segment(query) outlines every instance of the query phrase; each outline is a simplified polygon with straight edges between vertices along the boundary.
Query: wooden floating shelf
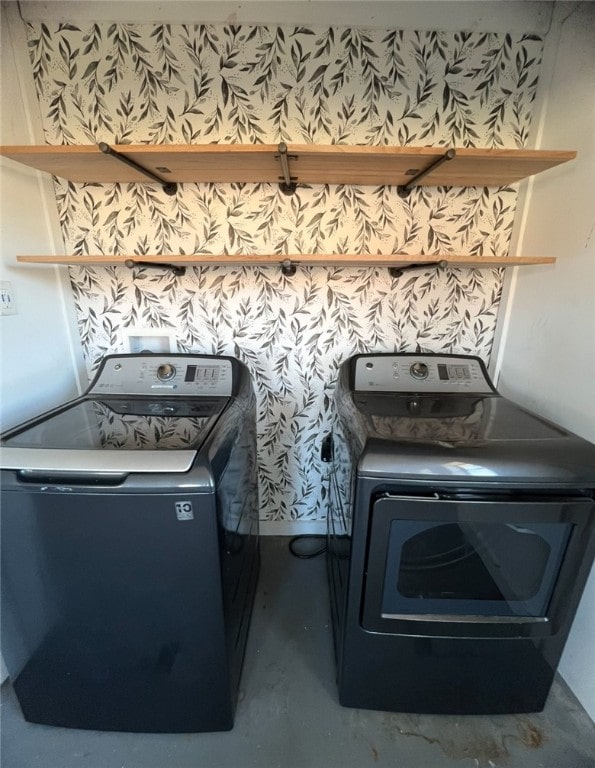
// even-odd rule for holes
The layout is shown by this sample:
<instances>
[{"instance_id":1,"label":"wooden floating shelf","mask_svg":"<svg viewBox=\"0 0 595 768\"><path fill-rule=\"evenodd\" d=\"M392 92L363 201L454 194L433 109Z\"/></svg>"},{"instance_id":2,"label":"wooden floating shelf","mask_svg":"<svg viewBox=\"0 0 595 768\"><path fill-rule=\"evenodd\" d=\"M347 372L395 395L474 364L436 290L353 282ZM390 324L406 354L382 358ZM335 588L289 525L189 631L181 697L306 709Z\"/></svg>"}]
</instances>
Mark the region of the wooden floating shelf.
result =
<instances>
[{"instance_id":1,"label":"wooden floating shelf","mask_svg":"<svg viewBox=\"0 0 595 768\"><path fill-rule=\"evenodd\" d=\"M283 266L289 264L295 266L324 266L409 268L414 267L450 267L487 268L529 265L551 264L555 262L555 257L478 257L455 255L415 255L395 254L391 255L369 254L331 254L259 255L255 254L227 255L198 254L188 255L171 254L167 255L108 255L102 254L81 256L35 255L19 255L16 260L22 263L57 264L75 266L105 266L112 265L168 267L172 265L187 266Z\"/></svg>"},{"instance_id":2,"label":"wooden floating shelf","mask_svg":"<svg viewBox=\"0 0 595 768\"><path fill-rule=\"evenodd\" d=\"M576 151L566 151L463 148L449 151L448 148L292 144L268 145L216 144L198 145L102 145L102 149L97 145L37 146L0 146L0 155L31 167L77 183L147 182L147 174L156 182L172 185L179 182L262 183L294 182L304 184L394 185L401 187L413 184L440 186L505 186L576 158Z\"/></svg>"}]
</instances>

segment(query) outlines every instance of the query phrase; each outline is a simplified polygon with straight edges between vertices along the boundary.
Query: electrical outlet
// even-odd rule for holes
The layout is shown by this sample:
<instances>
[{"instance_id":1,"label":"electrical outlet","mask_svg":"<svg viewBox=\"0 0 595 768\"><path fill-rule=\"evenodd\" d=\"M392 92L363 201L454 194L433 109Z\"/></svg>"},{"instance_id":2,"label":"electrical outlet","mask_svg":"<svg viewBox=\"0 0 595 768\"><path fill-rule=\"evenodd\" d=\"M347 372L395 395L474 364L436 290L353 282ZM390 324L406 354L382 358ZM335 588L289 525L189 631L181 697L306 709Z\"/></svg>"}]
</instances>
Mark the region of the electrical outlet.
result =
<instances>
[{"instance_id":1,"label":"electrical outlet","mask_svg":"<svg viewBox=\"0 0 595 768\"><path fill-rule=\"evenodd\" d=\"M17 311L15 297L11 282L7 281L0 281L0 305L1 315L12 315L17 314Z\"/></svg>"}]
</instances>

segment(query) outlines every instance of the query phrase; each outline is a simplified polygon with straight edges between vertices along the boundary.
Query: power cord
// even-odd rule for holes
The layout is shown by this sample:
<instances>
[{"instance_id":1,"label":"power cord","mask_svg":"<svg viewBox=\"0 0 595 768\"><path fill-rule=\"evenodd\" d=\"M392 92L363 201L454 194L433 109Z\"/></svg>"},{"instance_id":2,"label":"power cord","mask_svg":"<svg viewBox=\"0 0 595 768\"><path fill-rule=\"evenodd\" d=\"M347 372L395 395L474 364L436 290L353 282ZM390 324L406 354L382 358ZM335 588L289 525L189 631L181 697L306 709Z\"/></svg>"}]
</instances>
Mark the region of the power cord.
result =
<instances>
[{"instance_id":1,"label":"power cord","mask_svg":"<svg viewBox=\"0 0 595 768\"><path fill-rule=\"evenodd\" d=\"M326 535L310 534L301 534L291 538L288 545L290 553L294 556L301 559L312 559L322 554L327 550ZM332 448L333 446L332 433L328 433L324 438L321 445L321 455L320 457L323 462L328 463L332 461ZM321 542L321 544L309 546L303 551L295 546L304 541L312 543L317 542ZM324 477L325 481L330 478L330 471Z\"/></svg>"}]
</instances>

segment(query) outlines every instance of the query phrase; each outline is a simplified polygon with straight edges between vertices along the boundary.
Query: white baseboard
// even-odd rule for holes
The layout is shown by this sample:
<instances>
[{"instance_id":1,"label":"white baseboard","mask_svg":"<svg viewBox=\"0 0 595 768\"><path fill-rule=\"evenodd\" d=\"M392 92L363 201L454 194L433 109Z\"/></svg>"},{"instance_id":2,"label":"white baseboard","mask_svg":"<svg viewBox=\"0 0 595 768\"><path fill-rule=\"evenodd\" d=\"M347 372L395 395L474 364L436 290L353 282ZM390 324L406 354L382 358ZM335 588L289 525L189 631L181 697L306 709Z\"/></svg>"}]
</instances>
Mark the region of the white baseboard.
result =
<instances>
[{"instance_id":1,"label":"white baseboard","mask_svg":"<svg viewBox=\"0 0 595 768\"><path fill-rule=\"evenodd\" d=\"M326 521L322 521L260 521L260 534L264 536L295 536L305 534L326 535Z\"/></svg>"}]
</instances>

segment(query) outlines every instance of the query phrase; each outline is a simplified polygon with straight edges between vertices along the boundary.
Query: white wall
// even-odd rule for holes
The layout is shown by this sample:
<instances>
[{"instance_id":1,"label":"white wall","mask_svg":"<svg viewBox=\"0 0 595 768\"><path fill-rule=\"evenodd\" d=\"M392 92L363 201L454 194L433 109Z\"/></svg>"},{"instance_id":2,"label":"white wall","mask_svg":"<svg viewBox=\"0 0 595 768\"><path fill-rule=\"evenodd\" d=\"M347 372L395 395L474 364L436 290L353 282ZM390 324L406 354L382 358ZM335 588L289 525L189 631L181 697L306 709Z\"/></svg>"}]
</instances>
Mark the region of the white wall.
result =
<instances>
[{"instance_id":1,"label":"white wall","mask_svg":"<svg viewBox=\"0 0 595 768\"><path fill-rule=\"evenodd\" d=\"M0 424L5 428L78 394L79 371L83 372L82 353L78 332L74 322L74 311L66 268L19 266L15 255L26 253L56 253L62 248L51 180L6 159L0 159L0 280L11 282L18 314L0 317L0 331L2 346L2 362L0 370ZM37 111L35 95L30 93L32 77L21 77L19 70L28 65L23 26L19 16L15 17L16 5L2 6L0 75L1 113L0 135L2 144L25 144L43 142Z\"/></svg>"},{"instance_id":2,"label":"white wall","mask_svg":"<svg viewBox=\"0 0 595 768\"><path fill-rule=\"evenodd\" d=\"M509 323L501 348L501 370L497 388L503 393L595 443L595 233L595 4L586 3L561 3L557 10L561 24L559 46L551 53L551 85L544 81L546 100L540 148L577 149L579 159L533 181L519 253L526 255L553 255L558 259L554 266L518 270L511 293ZM561 663L560 671L591 716L595 720L595 572L592 572Z\"/></svg>"},{"instance_id":3,"label":"white wall","mask_svg":"<svg viewBox=\"0 0 595 768\"><path fill-rule=\"evenodd\" d=\"M53 199L50 180L42 180L36 172L26 170L7 160L0 159L0 281L10 281L18 313L0 317L0 337L2 352L0 371L0 425L5 428L74 396L79 393L79 376L83 371L82 351L74 319L74 310L65 268L31 268L17 266L16 255L20 253L55 253L59 230L55 209L46 204ZM29 78L19 78L19 67L27 66L25 42L21 20L15 17L16 6L2 7L0 53L0 140L2 144L26 144L44 140L28 108ZM0 655L0 683L7 676L4 661Z\"/></svg>"}]
</instances>

